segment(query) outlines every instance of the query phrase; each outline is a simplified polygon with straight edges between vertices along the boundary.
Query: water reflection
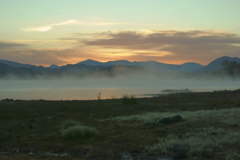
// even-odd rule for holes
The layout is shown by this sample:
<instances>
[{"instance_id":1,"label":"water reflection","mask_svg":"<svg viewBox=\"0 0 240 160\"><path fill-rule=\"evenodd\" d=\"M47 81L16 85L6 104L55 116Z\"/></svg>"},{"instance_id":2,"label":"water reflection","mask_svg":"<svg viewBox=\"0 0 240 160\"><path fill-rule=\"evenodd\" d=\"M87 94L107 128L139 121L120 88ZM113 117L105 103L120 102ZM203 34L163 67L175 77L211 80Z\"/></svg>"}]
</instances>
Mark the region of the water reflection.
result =
<instances>
[{"instance_id":1,"label":"water reflection","mask_svg":"<svg viewBox=\"0 0 240 160\"><path fill-rule=\"evenodd\" d=\"M222 80L210 80L206 81L190 80L180 80L166 79L152 78L146 77L148 78L136 79L106 79L98 80L94 79L76 80L7 80L0 80L0 99L18 99L29 100L33 99L58 100L86 100L90 99L94 100L98 99L100 92L101 94L101 99L105 99L120 98L124 95L133 95L137 97L144 96L155 96L161 93L161 90L168 89L185 89L187 88L193 91L202 91L227 90L240 89L239 81L229 80L230 81Z\"/></svg>"}]
</instances>

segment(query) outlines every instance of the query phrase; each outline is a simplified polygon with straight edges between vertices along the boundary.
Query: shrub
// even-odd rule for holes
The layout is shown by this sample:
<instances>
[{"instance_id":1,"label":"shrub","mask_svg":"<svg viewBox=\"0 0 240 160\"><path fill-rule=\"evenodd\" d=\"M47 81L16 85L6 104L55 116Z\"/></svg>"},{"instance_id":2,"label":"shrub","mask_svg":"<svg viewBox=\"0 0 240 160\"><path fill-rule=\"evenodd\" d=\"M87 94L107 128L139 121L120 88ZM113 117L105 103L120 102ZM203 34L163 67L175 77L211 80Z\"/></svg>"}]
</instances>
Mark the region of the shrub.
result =
<instances>
[{"instance_id":1,"label":"shrub","mask_svg":"<svg viewBox=\"0 0 240 160\"><path fill-rule=\"evenodd\" d=\"M75 126L79 125L79 123L73 120L68 120L64 122L63 123L61 129L64 130L69 128Z\"/></svg>"},{"instance_id":2,"label":"shrub","mask_svg":"<svg viewBox=\"0 0 240 160\"><path fill-rule=\"evenodd\" d=\"M124 95L122 99L122 104L137 104L137 100L133 95L129 96L128 95Z\"/></svg>"},{"instance_id":3,"label":"shrub","mask_svg":"<svg viewBox=\"0 0 240 160\"><path fill-rule=\"evenodd\" d=\"M73 126L66 129L62 131L62 134L61 134L64 139L75 139L88 138L93 137L98 135L98 132L96 128L91 127L87 126L83 126L77 125L78 126Z\"/></svg>"}]
</instances>

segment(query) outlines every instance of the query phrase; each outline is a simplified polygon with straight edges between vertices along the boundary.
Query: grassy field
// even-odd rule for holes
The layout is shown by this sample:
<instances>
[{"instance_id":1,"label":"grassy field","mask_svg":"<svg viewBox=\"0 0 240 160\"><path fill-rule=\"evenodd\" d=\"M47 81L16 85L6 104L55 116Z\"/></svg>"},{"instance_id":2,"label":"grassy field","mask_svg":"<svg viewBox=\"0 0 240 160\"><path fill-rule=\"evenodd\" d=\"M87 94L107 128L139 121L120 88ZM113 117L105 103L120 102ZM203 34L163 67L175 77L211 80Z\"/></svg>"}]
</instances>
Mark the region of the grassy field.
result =
<instances>
[{"instance_id":1,"label":"grassy field","mask_svg":"<svg viewBox=\"0 0 240 160\"><path fill-rule=\"evenodd\" d=\"M151 98L144 98L136 99L132 96L130 100L123 99L98 100L86 101L55 101L33 100L27 101L6 99L0 101L0 159L17 159L21 160L30 159L81 159L85 160L92 159L141 160L150 159L154 160L189 159L204 160L202 159L235 160L240 160L240 90L234 91L225 91L198 93L180 93ZM162 120L166 117L170 119L179 114L183 120L166 123Z\"/></svg>"}]
</instances>

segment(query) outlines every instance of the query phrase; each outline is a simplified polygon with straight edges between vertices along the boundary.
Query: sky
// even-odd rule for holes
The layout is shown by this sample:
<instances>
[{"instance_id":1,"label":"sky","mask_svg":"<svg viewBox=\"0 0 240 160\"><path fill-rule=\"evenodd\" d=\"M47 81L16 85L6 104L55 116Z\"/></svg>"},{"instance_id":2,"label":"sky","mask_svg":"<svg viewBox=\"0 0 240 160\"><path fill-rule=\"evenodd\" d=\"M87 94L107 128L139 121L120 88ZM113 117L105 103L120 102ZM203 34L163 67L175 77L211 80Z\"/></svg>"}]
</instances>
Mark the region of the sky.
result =
<instances>
[{"instance_id":1,"label":"sky","mask_svg":"<svg viewBox=\"0 0 240 160\"><path fill-rule=\"evenodd\" d=\"M103 62L117 60L140 61L155 61L172 64L182 64L188 62L194 62L206 65L213 60L222 56L240 57L240 23L239 18L240 12L239 8L240 4L240 0L123 0L119 1L107 0L21 0L0 0L0 59L9 60L23 63L46 66L53 64L59 65L74 64L84 60L91 59Z\"/></svg>"}]
</instances>

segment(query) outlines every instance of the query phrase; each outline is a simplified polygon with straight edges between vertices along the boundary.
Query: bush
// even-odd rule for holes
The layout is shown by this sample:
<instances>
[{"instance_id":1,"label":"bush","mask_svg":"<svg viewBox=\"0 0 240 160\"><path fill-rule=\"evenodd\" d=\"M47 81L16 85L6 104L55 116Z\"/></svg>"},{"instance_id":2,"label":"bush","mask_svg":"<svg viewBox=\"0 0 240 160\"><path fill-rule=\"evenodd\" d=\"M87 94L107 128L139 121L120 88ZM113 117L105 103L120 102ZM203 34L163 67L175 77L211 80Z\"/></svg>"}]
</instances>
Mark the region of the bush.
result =
<instances>
[{"instance_id":1,"label":"bush","mask_svg":"<svg viewBox=\"0 0 240 160\"><path fill-rule=\"evenodd\" d=\"M71 139L88 138L93 137L98 135L98 133L97 129L92 127L84 126L76 125L78 126L73 126L66 129L62 131L62 134L61 134L64 139Z\"/></svg>"},{"instance_id":2,"label":"bush","mask_svg":"<svg viewBox=\"0 0 240 160\"><path fill-rule=\"evenodd\" d=\"M137 104L137 100L133 95L129 96L128 95L124 95L122 99L122 104Z\"/></svg>"},{"instance_id":3,"label":"bush","mask_svg":"<svg viewBox=\"0 0 240 160\"><path fill-rule=\"evenodd\" d=\"M63 121L62 128L61 126L62 130L65 130L71 127L79 125L79 123L73 120L68 120L64 122Z\"/></svg>"}]
</instances>

